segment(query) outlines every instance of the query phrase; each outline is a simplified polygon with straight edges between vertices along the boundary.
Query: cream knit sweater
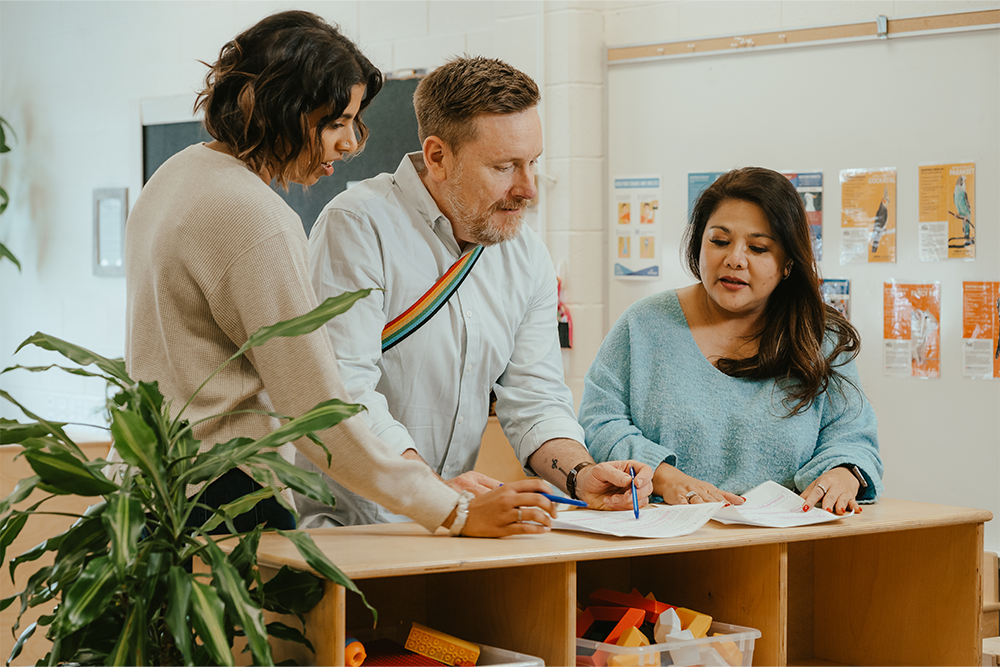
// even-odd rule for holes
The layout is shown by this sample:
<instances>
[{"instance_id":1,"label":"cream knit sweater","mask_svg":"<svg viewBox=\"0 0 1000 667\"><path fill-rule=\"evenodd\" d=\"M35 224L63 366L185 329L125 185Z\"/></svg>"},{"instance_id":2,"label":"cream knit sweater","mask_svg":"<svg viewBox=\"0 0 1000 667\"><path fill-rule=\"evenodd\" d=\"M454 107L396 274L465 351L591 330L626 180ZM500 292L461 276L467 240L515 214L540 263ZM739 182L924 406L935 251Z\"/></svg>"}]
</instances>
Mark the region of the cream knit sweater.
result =
<instances>
[{"instance_id":1,"label":"cream knit sweater","mask_svg":"<svg viewBox=\"0 0 1000 667\"><path fill-rule=\"evenodd\" d=\"M302 315L318 305L309 281L307 240L298 216L241 161L200 144L189 147L164 163L142 190L129 217L126 234L127 321L125 362L132 379L158 382L175 415L202 382L259 328ZM298 416L331 397L350 401L339 378L335 355L324 327L306 336L273 339L230 364L204 387L183 415L190 421L233 410L263 410ZM342 485L435 531L456 506L459 494L443 484L425 464L402 459L371 434L361 414L319 434L332 453L333 465L328 467L325 452L306 438L280 448L281 455L291 462L295 448ZM278 421L265 415L242 414L199 424L194 431L204 450L238 436L258 438L277 428Z\"/></svg>"}]
</instances>

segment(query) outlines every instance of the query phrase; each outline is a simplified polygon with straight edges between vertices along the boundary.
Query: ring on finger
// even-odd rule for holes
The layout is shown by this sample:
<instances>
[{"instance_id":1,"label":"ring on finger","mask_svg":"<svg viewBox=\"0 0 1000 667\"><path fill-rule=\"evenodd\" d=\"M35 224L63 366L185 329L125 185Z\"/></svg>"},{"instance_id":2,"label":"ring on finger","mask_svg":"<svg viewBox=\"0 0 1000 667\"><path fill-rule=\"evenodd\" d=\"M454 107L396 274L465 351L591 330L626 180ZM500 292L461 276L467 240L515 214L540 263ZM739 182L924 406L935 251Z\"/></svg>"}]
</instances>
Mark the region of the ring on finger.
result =
<instances>
[{"instance_id":1,"label":"ring on finger","mask_svg":"<svg viewBox=\"0 0 1000 667\"><path fill-rule=\"evenodd\" d=\"M700 495L697 491L693 490L692 490L687 493L686 493L684 497L689 500L693 497L696 496L700 497Z\"/></svg>"},{"instance_id":2,"label":"ring on finger","mask_svg":"<svg viewBox=\"0 0 1000 667\"><path fill-rule=\"evenodd\" d=\"M517 523L522 523L522 508L519 507L517 511L518 512L517 519Z\"/></svg>"},{"instance_id":3,"label":"ring on finger","mask_svg":"<svg viewBox=\"0 0 1000 667\"><path fill-rule=\"evenodd\" d=\"M828 493L828 489L824 486L821 484L817 482L816 486L822 490L824 495L824 496Z\"/></svg>"}]
</instances>

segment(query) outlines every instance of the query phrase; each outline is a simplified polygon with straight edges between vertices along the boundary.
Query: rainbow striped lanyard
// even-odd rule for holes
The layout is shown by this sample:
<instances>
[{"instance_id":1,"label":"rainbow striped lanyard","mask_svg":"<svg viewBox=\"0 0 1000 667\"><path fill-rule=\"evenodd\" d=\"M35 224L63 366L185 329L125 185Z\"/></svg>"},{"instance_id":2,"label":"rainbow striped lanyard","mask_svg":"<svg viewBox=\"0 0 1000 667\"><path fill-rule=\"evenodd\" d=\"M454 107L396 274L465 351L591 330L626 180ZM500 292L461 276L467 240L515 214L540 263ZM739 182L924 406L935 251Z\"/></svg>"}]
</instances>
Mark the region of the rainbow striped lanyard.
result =
<instances>
[{"instance_id":1,"label":"rainbow striped lanyard","mask_svg":"<svg viewBox=\"0 0 1000 667\"><path fill-rule=\"evenodd\" d=\"M482 253L484 246L479 245L463 255L439 278L435 284L404 312L385 325L382 334L382 354L413 333L442 308L463 282Z\"/></svg>"}]
</instances>

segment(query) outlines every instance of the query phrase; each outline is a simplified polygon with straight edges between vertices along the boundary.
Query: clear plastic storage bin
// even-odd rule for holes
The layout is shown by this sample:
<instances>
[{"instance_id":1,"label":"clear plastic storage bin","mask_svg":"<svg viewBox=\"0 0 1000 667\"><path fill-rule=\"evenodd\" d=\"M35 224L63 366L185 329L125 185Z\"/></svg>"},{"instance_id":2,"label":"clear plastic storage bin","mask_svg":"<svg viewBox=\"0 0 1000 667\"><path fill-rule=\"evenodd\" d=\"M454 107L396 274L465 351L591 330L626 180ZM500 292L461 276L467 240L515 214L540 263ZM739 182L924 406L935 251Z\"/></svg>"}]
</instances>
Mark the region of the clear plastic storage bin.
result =
<instances>
[{"instance_id":1,"label":"clear plastic storage bin","mask_svg":"<svg viewBox=\"0 0 1000 667\"><path fill-rule=\"evenodd\" d=\"M697 665L709 667L747 667L751 666L755 639L761 637L761 632L755 629L717 622L713 622L707 637L696 639L671 639L666 642L642 647L625 647L580 638L576 639L577 665L590 667L621 666L668 666L683 667ZM721 636L711 636L718 632Z\"/></svg>"},{"instance_id":2,"label":"clear plastic storage bin","mask_svg":"<svg viewBox=\"0 0 1000 667\"><path fill-rule=\"evenodd\" d=\"M544 667L544 661L540 658L504 649L481 644L475 642L480 648L480 654L476 666L529 667ZM355 633L348 632L348 634L354 636L362 643L378 639L390 639L400 646L405 645L410 629L410 625L391 625L373 630L362 630Z\"/></svg>"}]
</instances>

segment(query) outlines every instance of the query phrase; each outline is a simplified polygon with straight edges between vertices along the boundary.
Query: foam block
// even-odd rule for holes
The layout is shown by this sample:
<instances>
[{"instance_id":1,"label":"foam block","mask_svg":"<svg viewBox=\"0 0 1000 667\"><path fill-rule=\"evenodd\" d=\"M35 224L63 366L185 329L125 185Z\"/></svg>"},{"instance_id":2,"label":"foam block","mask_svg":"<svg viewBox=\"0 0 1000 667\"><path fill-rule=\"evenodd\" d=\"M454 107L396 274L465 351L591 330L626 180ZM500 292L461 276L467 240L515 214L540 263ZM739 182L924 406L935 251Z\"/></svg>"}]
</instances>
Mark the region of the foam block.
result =
<instances>
[{"instance_id":1,"label":"foam block","mask_svg":"<svg viewBox=\"0 0 1000 667\"><path fill-rule=\"evenodd\" d=\"M668 609L659 616L654 626L654 638L657 643L661 643L665 641L666 636L678 631L682 630L682 625L679 617L675 609Z\"/></svg>"},{"instance_id":2,"label":"foam block","mask_svg":"<svg viewBox=\"0 0 1000 667\"><path fill-rule=\"evenodd\" d=\"M743 663L743 654L738 648L735 642L729 641L723 641L716 644L715 647L718 652L726 661L732 667L740 667ZM725 636L720 633L714 633L713 636Z\"/></svg>"},{"instance_id":3,"label":"foam block","mask_svg":"<svg viewBox=\"0 0 1000 667\"><path fill-rule=\"evenodd\" d=\"M690 630L695 638L701 638L706 637L712 622L712 617L689 609L677 607L676 611L680 619L682 628L686 630Z\"/></svg>"},{"instance_id":4,"label":"foam block","mask_svg":"<svg viewBox=\"0 0 1000 667\"><path fill-rule=\"evenodd\" d=\"M642 624L645 617L644 610L621 607L604 607L590 606L577 620L577 637L583 637L590 625L597 621L612 620L618 622L608 636L600 641L609 644L615 644L624 632L630 627L635 628ZM602 666L606 664L608 655L606 651L599 650L589 656L577 655L577 665L585 665Z\"/></svg>"},{"instance_id":5,"label":"foam block","mask_svg":"<svg viewBox=\"0 0 1000 667\"><path fill-rule=\"evenodd\" d=\"M646 621L654 623L661 613L673 606L665 603L658 602L654 599L648 599L639 594L634 588L632 593L626 594L603 588L596 591L590 595L590 602L595 605L608 605L628 607L643 610L646 614Z\"/></svg>"},{"instance_id":6,"label":"foam block","mask_svg":"<svg viewBox=\"0 0 1000 667\"><path fill-rule=\"evenodd\" d=\"M611 654L608 664L616 667L639 666L652 666L659 665L659 653L648 653L646 654ZM616 644L623 647L638 647L650 645L648 638L637 627L627 628Z\"/></svg>"},{"instance_id":7,"label":"foam block","mask_svg":"<svg viewBox=\"0 0 1000 667\"><path fill-rule=\"evenodd\" d=\"M480 649L478 645L465 641L436 630L426 627L414 622L405 644L405 648L421 655L432 658L449 665L455 665L463 663L475 665L479 657Z\"/></svg>"}]
</instances>

